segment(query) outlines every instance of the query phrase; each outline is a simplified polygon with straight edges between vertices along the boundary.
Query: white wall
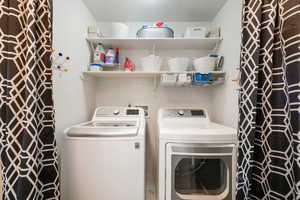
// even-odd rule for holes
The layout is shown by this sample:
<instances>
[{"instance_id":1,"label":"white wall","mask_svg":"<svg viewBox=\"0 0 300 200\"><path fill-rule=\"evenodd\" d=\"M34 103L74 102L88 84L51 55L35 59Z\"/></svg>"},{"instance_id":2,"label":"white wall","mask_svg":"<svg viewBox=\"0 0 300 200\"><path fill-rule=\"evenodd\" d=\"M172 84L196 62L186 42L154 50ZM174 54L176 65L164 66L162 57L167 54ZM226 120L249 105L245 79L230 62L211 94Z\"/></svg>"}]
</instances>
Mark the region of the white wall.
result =
<instances>
[{"instance_id":1,"label":"white wall","mask_svg":"<svg viewBox=\"0 0 300 200\"><path fill-rule=\"evenodd\" d=\"M237 127L238 123L238 83L231 81L238 75L238 70L240 58L241 31L241 26L242 4L243 1L239 0L228 0L224 6L220 11L213 21L212 25L221 27L221 29L223 40L221 44L219 49L219 53L225 57L224 66L224 71L226 71L228 79L225 84L215 88L213 91L212 98L213 109L211 110L212 118L215 121L222 124L233 127Z\"/></svg>"},{"instance_id":2,"label":"white wall","mask_svg":"<svg viewBox=\"0 0 300 200\"><path fill-rule=\"evenodd\" d=\"M89 63L89 51L86 39L87 26L96 23L93 17L82 2L81 0L54 0L53 26L53 46L56 50L56 53L61 52L66 56L71 57L70 62L65 64L69 68L70 72L64 73L60 73L54 70L54 76L53 80L54 84L54 99L56 123L56 132L59 139L63 130L68 126L88 119L94 107L95 94L93 89L93 85L81 80L80 76L81 72L85 70Z\"/></svg>"},{"instance_id":3,"label":"white wall","mask_svg":"<svg viewBox=\"0 0 300 200\"><path fill-rule=\"evenodd\" d=\"M53 79L54 87L54 98L56 127L56 134L60 152L63 152L63 130L69 126L89 119L94 108L95 94L92 81L82 81L80 77L81 73L87 67L89 60L89 50L85 39L86 35L87 26L96 23L93 17L82 2L81 0L54 0L53 21L53 46L57 51L56 53L61 52L66 56L68 56L72 59L65 65L69 68L70 72L61 74L56 71L55 70ZM62 158L62 168L67 168L66 163L64 163ZM64 180L64 174L62 171L62 183ZM62 194L64 197L64 187L62 187Z\"/></svg>"}]
</instances>

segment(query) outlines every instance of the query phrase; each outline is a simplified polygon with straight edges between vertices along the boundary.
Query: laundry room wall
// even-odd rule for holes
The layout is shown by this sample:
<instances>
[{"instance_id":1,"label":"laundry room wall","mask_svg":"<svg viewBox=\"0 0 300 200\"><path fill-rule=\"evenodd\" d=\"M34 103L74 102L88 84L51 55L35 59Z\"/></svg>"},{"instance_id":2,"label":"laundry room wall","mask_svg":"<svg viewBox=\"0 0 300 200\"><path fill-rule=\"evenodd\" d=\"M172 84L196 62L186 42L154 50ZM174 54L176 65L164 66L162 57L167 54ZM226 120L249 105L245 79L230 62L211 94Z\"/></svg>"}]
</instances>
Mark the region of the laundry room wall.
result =
<instances>
[{"instance_id":1,"label":"laundry room wall","mask_svg":"<svg viewBox=\"0 0 300 200\"><path fill-rule=\"evenodd\" d=\"M54 97L56 128L56 130L59 145L61 143L62 133L65 128L69 126L89 119L94 108L95 92L93 80L86 81L82 81L81 76L82 72L89 63L89 49L86 40L87 27L92 24L96 23L93 17L81 0L53 0L53 46L57 53L62 52L66 56L70 56L70 61L65 64L69 71L70 72L62 73L54 70L53 82L54 88Z\"/></svg>"},{"instance_id":2,"label":"laundry room wall","mask_svg":"<svg viewBox=\"0 0 300 200\"><path fill-rule=\"evenodd\" d=\"M89 120L94 109L95 95L95 90L93 80L82 81L81 76L82 72L89 63L89 51L86 39L86 31L88 26L96 23L93 17L85 6L81 0L53 0L53 46L56 50L56 54L61 51L66 56L70 56L70 61L65 64L69 68L69 72L65 73L60 73L54 70L53 82L54 96L56 134L57 142L59 147L60 155L63 155L64 140L63 133L64 129L74 124ZM63 159L61 159L62 173L62 200L65 194L64 185L64 170L71 166L67 166Z\"/></svg>"},{"instance_id":3,"label":"laundry room wall","mask_svg":"<svg viewBox=\"0 0 300 200\"><path fill-rule=\"evenodd\" d=\"M238 72L234 69L238 67L239 61L241 1L229 0L212 22L168 22L175 31L177 37L184 33L186 27L190 25L199 25L208 27L213 26L220 26L222 29L222 36L224 39L221 44L219 52L225 56L224 68L227 73L227 81L222 85L203 88L175 87L160 87L157 81L150 77L146 78L111 77L107 78L102 77L97 79L85 77L81 79L82 71L86 71L89 60L89 52L88 45L85 39L87 27L97 23L104 35L110 35L110 23L96 22L94 18L81 0L63 0L65 1L54 0L54 40L53 46L59 52L63 52L66 56L70 56L71 60L67 65L71 72L61 74L55 71L53 79L54 83L54 100L56 112L56 133L60 147L62 150L63 130L69 126L84 121L89 120L94 110L98 106L125 106L129 105L149 106L149 111L147 139L147 199L152 200L154 196L157 174L157 167L156 157L158 149L157 142L157 114L159 108L169 106L189 106L206 108L210 114L212 119L223 124L235 127L237 124L238 113L237 100L237 85L231 81ZM191 58L195 57L206 56L210 51L196 49L198 50L177 49L165 50L156 50L155 54L162 56L164 59L163 69L166 69L166 61L168 57L176 57L187 56ZM124 55L129 56L136 64L138 70L140 66L140 58L148 55L154 51L150 46L149 49L141 49L137 50L121 49L121 61L125 59ZM136 30L144 24L148 24L153 22L128 22L131 32L131 36L135 36Z\"/></svg>"},{"instance_id":4,"label":"laundry room wall","mask_svg":"<svg viewBox=\"0 0 300 200\"><path fill-rule=\"evenodd\" d=\"M223 124L229 126L234 127L238 127L238 91L239 85L235 82L231 81L237 77L240 59L241 31L242 1L228 0L216 16L212 23L212 26L221 27L221 32L223 40L219 48L219 53L225 57L223 69L227 72L227 80L224 84L214 88L212 91L212 100L213 108L211 111L211 117L215 122Z\"/></svg>"}]
</instances>

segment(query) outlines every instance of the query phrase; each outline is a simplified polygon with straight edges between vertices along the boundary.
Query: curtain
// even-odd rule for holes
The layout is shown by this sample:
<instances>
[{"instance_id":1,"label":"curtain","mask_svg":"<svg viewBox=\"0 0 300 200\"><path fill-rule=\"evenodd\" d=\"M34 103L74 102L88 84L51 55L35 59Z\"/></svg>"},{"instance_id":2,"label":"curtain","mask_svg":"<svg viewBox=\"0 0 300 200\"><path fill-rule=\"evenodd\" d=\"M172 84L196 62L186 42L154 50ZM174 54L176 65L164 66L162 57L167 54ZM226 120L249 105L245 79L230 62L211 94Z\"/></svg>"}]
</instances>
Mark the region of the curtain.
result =
<instances>
[{"instance_id":1,"label":"curtain","mask_svg":"<svg viewBox=\"0 0 300 200\"><path fill-rule=\"evenodd\" d=\"M239 128L239 149L237 173L237 200L249 199L262 200L291 200L300 199L300 117L300 0L244 0L242 27L241 72L240 112Z\"/></svg>"},{"instance_id":2,"label":"curtain","mask_svg":"<svg viewBox=\"0 0 300 200\"><path fill-rule=\"evenodd\" d=\"M54 134L54 112L52 96L51 45L52 41L52 31L51 4L50 0L0 0L0 7L0 93L0 144L1 162L3 185L3 200L58 200L60 195L59 186L58 154Z\"/></svg>"}]
</instances>

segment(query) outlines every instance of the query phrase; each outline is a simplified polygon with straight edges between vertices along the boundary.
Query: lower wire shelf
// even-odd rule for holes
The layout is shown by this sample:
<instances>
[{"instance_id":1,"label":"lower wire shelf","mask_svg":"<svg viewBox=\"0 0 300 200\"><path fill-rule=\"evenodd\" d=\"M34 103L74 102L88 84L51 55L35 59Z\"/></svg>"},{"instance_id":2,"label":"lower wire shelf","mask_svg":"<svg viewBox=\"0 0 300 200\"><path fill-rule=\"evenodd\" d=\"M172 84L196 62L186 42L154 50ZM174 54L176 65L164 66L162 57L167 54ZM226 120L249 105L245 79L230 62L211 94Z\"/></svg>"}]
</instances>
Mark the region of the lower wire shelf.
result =
<instances>
[{"instance_id":1,"label":"lower wire shelf","mask_svg":"<svg viewBox=\"0 0 300 200\"><path fill-rule=\"evenodd\" d=\"M140 71L135 71L131 72L125 71L87 71L82 73L85 76L97 78L105 77L114 78L152 78L159 79L159 85L163 86L174 87L205 87L210 86L219 85L224 83L226 79L226 72L220 71L214 71L210 72L210 80L204 81L194 81L194 75L200 72L192 71L179 72L161 71L152 72ZM188 76L189 80L183 78Z\"/></svg>"}]
</instances>

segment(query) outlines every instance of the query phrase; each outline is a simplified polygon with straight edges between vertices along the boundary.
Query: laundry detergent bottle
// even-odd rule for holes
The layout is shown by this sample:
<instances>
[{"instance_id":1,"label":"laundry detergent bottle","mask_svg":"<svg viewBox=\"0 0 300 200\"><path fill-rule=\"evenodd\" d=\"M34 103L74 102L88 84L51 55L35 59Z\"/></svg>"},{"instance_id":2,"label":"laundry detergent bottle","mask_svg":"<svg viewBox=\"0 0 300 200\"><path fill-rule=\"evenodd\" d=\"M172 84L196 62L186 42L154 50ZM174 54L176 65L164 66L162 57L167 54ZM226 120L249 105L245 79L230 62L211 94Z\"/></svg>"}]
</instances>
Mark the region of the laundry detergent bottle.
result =
<instances>
[{"instance_id":1,"label":"laundry detergent bottle","mask_svg":"<svg viewBox=\"0 0 300 200\"><path fill-rule=\"evenodd\" d=\"M114 49L112 48L111 48L107 51L106 56L106 58L105 63L108 64L114 64L115 60L116 53Z\"/></svg>"},{"instance_id":2,"label":"laundry detergent bottle","mask_svg":"<svg viewBox=\"0 0 300 200\"><path fill-rule=\"evenodd\" d=\"M93 62L95 64L97 64L104 65L105 61L105 51L101 43L97 44L97 45L94 51Z\"/></svg>"}]
</instances>

